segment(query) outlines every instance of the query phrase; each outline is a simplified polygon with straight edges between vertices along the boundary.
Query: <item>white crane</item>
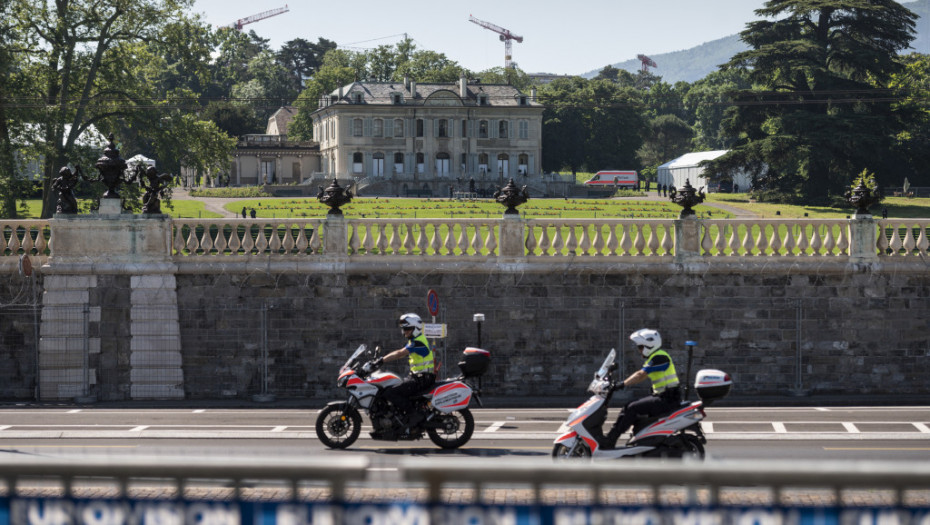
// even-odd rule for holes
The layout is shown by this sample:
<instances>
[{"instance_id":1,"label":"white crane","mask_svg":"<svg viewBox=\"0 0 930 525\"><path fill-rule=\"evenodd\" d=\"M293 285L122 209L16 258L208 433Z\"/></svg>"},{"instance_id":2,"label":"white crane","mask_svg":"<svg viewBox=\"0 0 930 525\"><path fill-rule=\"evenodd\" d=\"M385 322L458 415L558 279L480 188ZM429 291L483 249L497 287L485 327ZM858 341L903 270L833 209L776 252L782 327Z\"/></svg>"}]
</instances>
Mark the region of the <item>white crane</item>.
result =
<instances>
[{"instance_id":1,"label":"white crane","mask_svg":"<svg viewBox=\"0 0 930 525\"><path fill-rule=\"evenodd\" d=\"M494 24L476 18L470 15L469 21L474 23L486 29L490 30L499 34L499 39L505 43L505 68L509 70L512 66L512 45L511 41L515 40L521 44L523 41L523 37L514 34L510 31Z\"/></svg>"},{"instance_id":2,"label":"white crane","mask_svg":"<svg viewBox=\"0 0 930 525\"><path fill-rule=\"evenodd\" d=\"M256 22L268 18L288 12L290 8L286 5L282 8L276 8L243 18L223 27L233 28L240 31L242 30L244 25Z\"/></svg>"}]
</instances>

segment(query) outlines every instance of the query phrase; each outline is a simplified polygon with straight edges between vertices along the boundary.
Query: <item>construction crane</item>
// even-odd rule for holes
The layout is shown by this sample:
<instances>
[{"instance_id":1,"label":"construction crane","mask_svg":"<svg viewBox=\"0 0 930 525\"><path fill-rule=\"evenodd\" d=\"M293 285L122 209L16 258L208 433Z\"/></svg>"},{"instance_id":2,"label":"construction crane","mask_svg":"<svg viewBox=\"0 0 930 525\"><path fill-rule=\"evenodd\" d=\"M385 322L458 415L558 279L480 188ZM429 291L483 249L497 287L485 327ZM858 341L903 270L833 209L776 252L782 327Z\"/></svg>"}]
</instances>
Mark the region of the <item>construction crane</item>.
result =
<instances>
[{"instance_id":1,"label":"construction crane","mask_svg":"<svg viewBox=\"0 0 930 525\"><path fill-rule=\"evenodd\" d=\"M643 54L638 54L637 57L641 62L641 71L644 73L648 71L648 67L658 67L655 61Z\"/></svg>"},{"instance_id":2,"label":"construction crane","mask_svg":"<svg viewBox=\"0 0 930 525\"><path fill-rule=\"evenodd\" d=\"M512 66L512 40L516 40L519 44L523 42L523 37L514 34L509 30L503 28L496 25L476 18L470 15L469 21L474 23L486 29L490 30L499 34L499 39L505 43L505 68L509 70Z\"/></svg>"},{"instance_id":3,"label":"construction crane","mask_svg":"<svg viewBox=\"0 0 930 525\"><path fill-rule=\"evenodd\" d=\"M282 8L273 9L240 19L233 23L222 27L232 28L241 31L244 25L250 24L255 22L288 12L290 8L286 5Z\"/></svg>"}]
</instances>

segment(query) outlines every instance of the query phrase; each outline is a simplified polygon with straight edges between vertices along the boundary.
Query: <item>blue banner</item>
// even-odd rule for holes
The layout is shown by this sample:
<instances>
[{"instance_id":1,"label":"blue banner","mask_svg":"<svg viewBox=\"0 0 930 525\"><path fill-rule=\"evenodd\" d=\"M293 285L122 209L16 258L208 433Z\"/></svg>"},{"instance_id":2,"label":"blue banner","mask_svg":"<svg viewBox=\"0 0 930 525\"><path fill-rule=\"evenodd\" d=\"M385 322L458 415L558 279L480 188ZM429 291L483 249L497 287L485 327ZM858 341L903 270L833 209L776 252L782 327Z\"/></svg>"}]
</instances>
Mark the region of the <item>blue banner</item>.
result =
<instances>
[{"instance_id":1,"label":"blue banner","mask_svg":"<svg viewBox=\"0 0 930 525\"><path fill-rule=\"evenodd\" d=\"M930 525L930 508L868 507L647 507L543 505L429 505L414 503L350 503L344 504L268 502L247 502L164 500L94 500L38 498L1 498L0 503L0 525Z\"/></svg>"}]
</instances>

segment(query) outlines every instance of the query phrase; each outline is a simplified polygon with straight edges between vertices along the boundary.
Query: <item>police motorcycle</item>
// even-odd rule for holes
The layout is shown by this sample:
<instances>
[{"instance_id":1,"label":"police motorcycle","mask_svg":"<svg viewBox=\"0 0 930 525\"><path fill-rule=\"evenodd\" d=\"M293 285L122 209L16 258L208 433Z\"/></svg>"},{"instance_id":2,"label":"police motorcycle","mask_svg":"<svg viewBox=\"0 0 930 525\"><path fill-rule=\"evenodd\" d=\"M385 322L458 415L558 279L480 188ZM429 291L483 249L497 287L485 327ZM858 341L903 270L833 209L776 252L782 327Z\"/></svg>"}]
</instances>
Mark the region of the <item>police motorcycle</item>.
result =
<instances>
[{"instance_id":1,"label":"police motorcycle","mask_svg":"<svg viewBox=\"0 0 930 525\"><path fill-rule=\"evenodd\" d=\"M603 449L604 434L602 428L608 415L608 409L613 393L617 390L613 375L617 369L615 349L611 350L586 390L593 395L570 414L560 429L560 435L555 439L552 454L553 459L572 458L613 459L625 457L649 457L674 458L689 457L704 459L706 439L700 423L706 416L705 407L727 395L733 383L728 373L713 369L702 369L696 374L695 389L700 400L693 402L687 401L688 393L676 411L657 417L642 417L634 423L629 440L624 445L611 449ZM687 377L690 372L694 342L687 341L689 354Z\"/></svg>"},{"instance_id":2,"label":"police motorcycle","mask_svg":"<svg viewBox=\"0 0 930 525\"><path fill-rule=\"evenodd\" d=\"M464 349L463 360L458 363L462 375L437 381L428 392L414 397L415 410L423 416L417 424L406 426L404 418L382 394L385 388L399 384L403 380L398 375L377 369L379 348L376 348L371 360L363 360L363 356L369 353L365 345L360 345L340 369L336 385L349 391L347 401L331 401L318 415L315 426L317 436L326 447L345 450L359 438L362 422L361 411L365 412L371 420L373 431L369 433L372 439L390 441L408 441L422 439L424 432L434 444L444 449L454 449L462 446L470 440L475 428L474 418L468 407L473 396L480 407L480 378L487 370L490 360L490 351L471 347Z\"/></svg>"}]
</instances>

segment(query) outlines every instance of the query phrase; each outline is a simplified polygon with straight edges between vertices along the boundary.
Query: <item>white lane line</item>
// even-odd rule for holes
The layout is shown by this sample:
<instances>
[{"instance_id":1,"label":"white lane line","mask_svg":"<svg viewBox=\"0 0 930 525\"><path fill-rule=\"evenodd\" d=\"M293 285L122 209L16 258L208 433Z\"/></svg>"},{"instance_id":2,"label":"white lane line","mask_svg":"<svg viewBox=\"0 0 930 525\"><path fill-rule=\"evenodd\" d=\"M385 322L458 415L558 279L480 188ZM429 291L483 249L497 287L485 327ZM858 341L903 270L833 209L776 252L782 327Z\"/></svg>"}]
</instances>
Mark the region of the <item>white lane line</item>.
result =
<instances>
[{"instance_id":1,"label":"white lane line","mask_svg":"<svg viewBox=\"0 0 930 525\"><path fill-rule=\"evenodd\" d=\"M130 432L140 432L144 430L149 428L149 425L140 425L130 429Z\"/></svg>"},{"instance_id":2,"label":"white lane line","mask_svg":"<svg viewBox=\"0 0 930 525\"><path fill-rule=\"evenodd\" d=\"M922 423L911 423L922 433L930 433L930 429L926 424Z\"/></svg>"},{"instance_id":3,"label":"white lane line","mask_svg":"<svg viewBox=\"0 0 930 525\"><path fill-rule=\"evenodd\" d=\"M772 426L775 432L778 433L782 434L787 433L787 430L783 422L771 422Z\"/></svg>"},{"instance_id":4,"label":"white lane line","mask_svg":"<svg viewBox=\"0 0 930 525\"><path fill-rule=\"evenodd\" d=\"M714 425L713 423L702 422L701 427L704 433L708 434L714 432Z\"/></svg>"},{"instance_id":5,"label":"white lane line","mask_svg":"<svg viewBox=\"0 0 930 525\"><path fill-rule=\"evenodd\" d=\"M11 428L11 425L2 425L4 426L0 426L0 431L5 430Z\"/></svg>"},{"instance_id":6,"label":"white lane line","mask_svg":"<svg viewBox=\"0 0 930 525\"><path fill-rule=\"evenodd\" d=\"M847 432L851 433L856 434L860 433L859 429L853 423L849 422L843 422L842 424L847 431Z\"/></svg>"},{"instance_id":7,"label":"white lane line","mask_svg":"<svg viewBox=\"0 0 930 525\"><path fill-rule=\"evenodd\" d=\"M286 426L276 426L270 431L273 432L282 432L288 427Z\"/></svg>"},{"instance_id":8,"label":"white lane line","mask_svg":"<svg viewBox=\"0 0 930 525\"><path fill-rule=\"evenodd\" d=\"M488 428L483 431L486 432L495 432L503 426L506 423L502 421L498 421L489 426Z\"/></svg>"},{"instance_id":9,"label":"white lane line","mask_svg":"<svg viewBox=\"0 0 930 525\"><path fill-rule=\"evenodd\" d=\"M193 410L192 413L203 413L207 411L204 409L195 409L197 410Z\"/></svg>"},{"instance_id":10,"label":"white lane line","mask_svg":"<svg viewBox=\"0 0 930 525\"><path fill-rule=\"evenodd\" d=\"M816 407L815 409L816 411L829 412L830 410L830 409L822 407Z\"/></svg>"},{"instance_id":11,"label":"white lane line","mask_svg":"<svg viewBox=\"0 0 930 525\"><path fill-rule=\"evenodd\" d=\"M79 413L83 410L79 409L74 409L67 411L67 413Z\"/></svg>"}]
</instances>

